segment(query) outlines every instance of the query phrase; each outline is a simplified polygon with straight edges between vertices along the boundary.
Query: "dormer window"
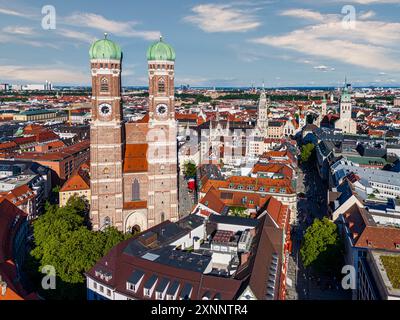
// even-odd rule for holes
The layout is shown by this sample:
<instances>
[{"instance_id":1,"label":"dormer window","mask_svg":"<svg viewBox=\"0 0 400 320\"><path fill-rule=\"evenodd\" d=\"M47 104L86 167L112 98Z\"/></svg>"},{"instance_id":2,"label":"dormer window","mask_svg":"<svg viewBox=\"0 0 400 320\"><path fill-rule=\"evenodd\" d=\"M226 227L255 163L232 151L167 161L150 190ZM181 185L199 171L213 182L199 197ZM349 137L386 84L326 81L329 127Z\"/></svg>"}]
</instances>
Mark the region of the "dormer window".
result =
<instances>
[{"instance_id":1,"label":"dormer window","mask_svg":"<svg viewBox=\"0 0 400 320\"><path fill-rule=\"evenodd\" d=\"M158 284L155 290L156 291L156 295L155 296L156 300L164 300L165 296L166 298L166 293L168 289L170 284L170 280L166 278L163 278Z\"/></svg>"},{"instance_id":2,"label":"dormer window","mask_svg":"<svg viewBox=\"0 0 400 320\"><path fill-rule=\"evenodd\" d=\"M126 287L128 291L133 291L131 292L137 293L137 292L144 277L144 272L139 270L134 271L132 274L128 279L127 283L127 287Z\"/></svg>"},{"instance_id":3,"label":"dormer window","mask_svg":"<svg viewBox=\"0 0 400 320\"><path fill-rule=\"evenodd\" d=\"M152 275L147 281L145 284L143 289L144 291L143 293L145 297L150 298L151 298L152 295L154 291L156 285L158 281L158 279L156 275Z\"/></svg>"},{"instance_id":4,"label":"dormer window","mask_svg":"<svg viewBox=\"0 0 400 320\"><path fill-rule=\"evenodd\" d=\"M180 286L180 283L178 281L174 281L168 288L166 292L166 299L169 300L176 300Z\"/></svg>"},{"instance_id":5,"label":"dormer window","mask_svg":"<svg viewBox=\"0 0 400 320\"><path fill-rule=\"evenodd\" d=\"M180 300L190 300L193 290L193 286L191 284L187 283L186 283L182 290L180 294Z\"/></svg>"}]
</instances>

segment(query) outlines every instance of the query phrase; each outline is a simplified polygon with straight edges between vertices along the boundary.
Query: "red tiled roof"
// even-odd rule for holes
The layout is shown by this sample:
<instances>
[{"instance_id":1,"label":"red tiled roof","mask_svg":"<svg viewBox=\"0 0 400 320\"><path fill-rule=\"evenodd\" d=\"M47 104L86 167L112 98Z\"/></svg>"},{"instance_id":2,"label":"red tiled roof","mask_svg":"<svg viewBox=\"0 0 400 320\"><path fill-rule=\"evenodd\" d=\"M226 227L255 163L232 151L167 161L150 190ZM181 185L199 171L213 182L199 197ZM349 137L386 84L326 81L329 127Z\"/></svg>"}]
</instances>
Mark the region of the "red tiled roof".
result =
<instances>
[{"instance_id":1,"label":"red tiled roof","mask_svg":"<svg viewBox=\"0 0 400 320\"><path fill-rule=\"evenodd\" d=\"M65 143L63 141L59 140L57 141L53 141L45 143L46 146L50 149L52 149L61 148L65 146Z\"/></svg>"},{"instance_id":2,"label":"red tiled roof","mask_svg":"<svg viewBox=\"0 0 400 320\"><path fill-rule=\"evenodd\" d=\"M284 205L274 197L270 197L270 198L267 205L265 209L268 213L281 229L287 230L288 225L290 216L290 211L288 207L289 206Z\"/></svg>"},{"instance_id":3,"label":"red tiled roof","mask_svg":"<svg viewBox=\"0 0 400 320\"><path fill-rule=\"evenodd\" d=\"M4 280L7 284L7 287L5 296L0 295L0 301L6 301L27 300L38 300L38 297L36 293L31 293L29 294L25 291L20 282L16 281L17 277L17 273L15 264L12 260L8 260L3 263L0 263L0 273L3 282Z\"/></svg>"},{"instance_id":4,"label":"red tiled roof","mask_svg":"<svg viewBox=\"0 0 400 320\"><path fill-rule=\"evenodd\" d=\"M9 201L3 197L4 198L0 198L0 263L12 258L12 250L11 248L14 234L18 227L18 224L27 216L24 212L14 205ZM19 215L21 217L18 221L17 226L11 229L10 227L14 222Z\"/></svg>"},{"instance_id":5,"label":"red tiled roof","mask_svg":"<svg viewBox=\"0 0 400 320\"><path fill-rule=\"evenodd\" d=\"M89 190L90 188L90 180L88 176L81 170L79 170L69 178L65 183L60 190L60 192L76 191L81 190Z\"/></svg>"},{"instance_id":6,"label":"red tiled roof","mask_svg":"<svg viewBox=\"0 0 400 320\"><path fill-rule=\"evenodd\" d=\"M130 202L125 202L123 206L124 209L126 210L143 209L147 208L147 201L134 201Z\"/></svg>"},{"instance_id":7,"label":"red tiled roof","mask_svg":"<svg viewBox=\"0 0 400 320\"><path fill-rule=\"evenodd\" d=\"M1 295L1 292L0 295L0 301L11 301L24 300L16 291L16 290L13 284L13 279L16 279L12 276L16 276L15 271L14 272L15 267L14 263L10 260L7 261L3 263L0 263L0 275L3 281L7 282L7 287L5 296Z\"/></svg>"},{"instance_id":8,"label":"red tiled roof","mask_svg":"<svg viewBox=\"0 0 400 320\"><path fill-rule=\"evenodd\" d=\"M225 206L224 202L220 199L219 192L212 187L207 193L201 200L200 203L205 206L217 213L222 213Z\"/></svg>"},{"instance_id":9,"label":"red tiled roof","mask_svg":"<svg viewBox=\"0 0 400 320\"><path fill-rule=\"evenodd\" d=\"M195 114L183 114L177 113L176 112L175 119L179 121L180 120L188 120L197 121L197 117L199 117Z\"/></svg>"},{"instance_id":10,"label":"red tiled roof","mask_svg":"<svg viewBox=\"0 0 400 320\"><path fill-rule=\"evenodd\" d=\"M26 137L19 137L15 139L14 138L14 142L18 145L22 145L34 143L36 140L35 136L30 136Z\"/></svg>"},{"instance_id":11,"label":"red tiled roof","mask_svg":"<svg viewBox=\"0 0 400 320\"><path fill-rule=\"evenodd\" d=\"M0 150L5 149L9 149L17 147L17 144L13 141L9 141L11 142L5 142L0 144Z\"/></svg>"},{"instance_id":12,"label":"red tiled roof","mask_svg":"<svg viewBox=\"0 0 400 320\"><path fill-rule=\"evenodd\" d=\"M43 126L36 124L30 124L26 126L23 131L25 135L26 134L30 134L45 130L46 130Z\"/></svg>"},{"instance_id":13,"label":"red tiled roof","mask_svg":"<svg viewBox=\"0 0 400 320\"><path fill-rule=\"evenodd\" d=\"M294 192L291 186L291 180L287 178L282 179L260 178L256 178L240 176L233 176L224 181L218 180L209 180L202 186L201 192L207 193L210 188L213 187L217 190L224 189L228 189L236 192L251 191L263 192L267 193L270 192L270 188L285 189L285 194L290 194ZM279 194L279 189L275 191ZM259 190L264 187L263 191ZM239 189L241 185L242 189Z\"/></svg>"},{"instance_id":14,"label":"red tiled roof","mask_svg":"<svg viewBox=\"0 0 400 320\"><path fill-rule=\"evenodd\" d=\"M360 208L356 203L343 214L344 218L353 237L353 244L357 247L367 247L377 249L395 250L400 251L396 248L396 244L400 244L400 229L390 226L378 225L374 222L372 217L367 217L370 215L364 208Z\"/></svg>"},{"instance_id":15,"label":"red tiled roof","mask_svg":"<svg viewBox=\"0 0 400 320\"><path fill-rule=\"evenodd\" d=\"M282 282L282 278L286 276L281 274L282 266L283 260L282 262L283 238L283 232L281 228L277 228L268 216L266 216L264 222L264 227L258 232L261 232L260 239L255 253L251 259L252 267L252 273L250 274L249 285L252 291L258 300L266 300L268 291L268 287L266 283L273 274L271 267L273 259L273 254L277 255L278 259L276 275L277 280L272 293L274 300L283 298L278 293L284 289Z\"/></svg>"},{"instance_id":16,"label":"red tiled roof","mask_svg":"<svg viewBox=\"0 0 400 320\"><path fill-rule=\"evenodd\" d=\"M18 206L22 204L27 202L29 200L35 198L35 194L33 190L28 187L30 186L26 185L22 185L10 191L0 193L0 197L3 197L9 201L16 206Z\"/></svg>"},{"instance_id":17,"label":"red tiled roof","mask_svg":"<svg viewBox=\"0 0 400 320\"><path fill-rule=\"evenodd\" d=\"M62 148L55 152L25 152L19 155L15 155L15 158L19 159L23 159L37 161L61 161L76 154L85 150L85 149L89 149L90 145L90 140L84 140L73 145Z\"/></svg>"},{"instance_id":18,"label":"red tiled roof","mask_svg":"<svg viewBox=\"0 0 400 320\"><path fill-rule=\"evenodd\" d=\"M148 148L148 144L127 144L125 148L124 166L123 171L126 173L143 172L147 172L148 168L147 153Z\"/></svg>"},{"instance_id":19,"label":"red tiled roof","mask_svg":"<svg viewBox=\"0 0 400 320\"><path fill-rule=\"evenodd\" d=\"M285 164L273 163L261 164L263 163L259 163L253 166L252 173L254 174L266 172L264 173L280 173L287 177L287 178L292 179L293 175L293 170L286 165Z\"/></svg>"},{"instance_id":20,"label":"red tiled roof","mask_svg":"<svg viewBox=\"0 0 400 320\"><path fill-rule=\"evenodd\" d=\"M43 142L55 140L59 140L59 136L52 131L43 131L36 134L35 137L36 142Z\"/></svg>"},{"instance_id":21,"label":"red tiled roof","mask_svg":"<svg viewBox=\"0 0 400 320\"><path fill-rule=\"evenodd\" d=\"M130 121L129 123L148 123L150 118L149 119L149 115L147 112L146 115L142 118L138 120L134 121Z\"/></svg>"}]
</instances>

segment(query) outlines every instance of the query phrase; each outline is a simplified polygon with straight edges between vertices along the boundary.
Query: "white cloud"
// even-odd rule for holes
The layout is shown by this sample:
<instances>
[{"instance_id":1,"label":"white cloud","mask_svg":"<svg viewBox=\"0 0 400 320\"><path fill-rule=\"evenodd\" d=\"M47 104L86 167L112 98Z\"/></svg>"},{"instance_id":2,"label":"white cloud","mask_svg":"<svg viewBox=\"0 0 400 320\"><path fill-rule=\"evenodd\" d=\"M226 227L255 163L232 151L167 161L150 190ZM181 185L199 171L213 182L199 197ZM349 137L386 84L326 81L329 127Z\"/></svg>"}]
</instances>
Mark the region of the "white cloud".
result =
<instances>
[{"instance_id":1,"label":"white cloud","mask_svg":"<svg viewBox=\"0 0 400 320\"><path fill-rule=\"evenodd\" d=\"M246 32L258 28L261 24L256 17L251 13L255 10L250 10L235 8L231 5L225 4L226 5L210 4L204 4L202 5L198 5L192 8L193 15L188 16L184 18L184 21L194 24L204 31L209 33L224 32Z\"/></svg>"},{"instance_id":2,"label":"white cloud","mask_svg":"<svg viewBox=\"0 0 400 320\"><path fill-rule=\"evenodd\" d=\"M365 5L377 3L382 4L386 3L387 4L391 4L400 3L400 0L339 0L337 1L344 2L356 3Z\"/></svg>"},{"instance_id":3,"label":"white cloud","mask_svg":"<svg viewBox=\"0 0 400 320\"><path fill-rule=\"evenodd\" d=\"M366 12L362 12L358 15L358 19L362 20L366 20L375 16L377 14L374 11L370 10Z\"/></svg>"},{"instance_id":4,"label":"white cloud","mask_svg":"<svg viewBox=\"0 0 400 320\"><path fill-rule=\"evenodd\" d=\"M69 25L73 26L77 26L86 27L99 30L110 33L120 36L127 37L133 37L142 38L148 40L154 40L159 38L161 32L155 31L146 31L136 30L135 28L138 23L134 21L130 21L122 22L108 19L100 15L92 13L76 13L64 19L63 18L63 22Z\"/></svg>"},{"instance_id":5,"label":"white cloud","mask_svg":"<svg viewBox=\"0 0 400 320\"><path fill-rule=\"evenodd\" d=\"M26 14L18 11L6 8L0 8L0 14L8 15L12 16L23 17L28 17L30 16Z\"/></svg>"},{"instance_id":6,"label":"white cloud","mask_svg":"<svg viewBox=\"0 0 400 320\"><path fill-rule=\"evenodd\" d=\"M324 65L321 65L317 66L312 67L316 70L326 72L331 71L335 71L335 68L329 67Z\"/></svg>"},{"instance_id":7,"label":"white cloud","mask_svg":"<svg viewBox=\"0 0 400 320\"><path fill-rule=\"evenodd\" d=\"M331 59L362 67L383 70L395 70L400 71L400 62L396 57L400 51L398 43L400 42L400 23L376 21L357 21L355 29L347 30L343 28L341 16L325 15L329 18L326 22L317 22L316 24L292 31L286 34L277 36L267 36L250 40L255 43L284 48L293 50L300 53L318 57Z\"/></svg>"},{"instance_id":8,"label":"white cloud","mask_svg":"<svg viewBox=\"0 0 400 320\"><path fill-rule=\"evenodd\" d=\"M53 67L48 65L42 66L30 67L26 66L10 65L0 65L0 73L3 79L7 81L30 82L43 83L47 79L55 84L76 84L89 83L90 78L88 74L83 72L79 70L74 70L71 68L65 68L58 66Z\"/></svg>"},{"instance_id":9,"label":"white cloud","mask_svg":"<svg viewBox=\"0 0 400 320\"><path fill-rule=\"evenodd\" d=\"M24 37L24 35L19 34L19 36L16 36L16 34L10 34L5 32L1 32L3 33L0 33L0 43L8 44L29 45L27 46L38 47L46 47L55 49L59 49L59 47L57 44L39 40L37 39L30 38L28 39Z\"/></svg>"},{"instance_id":10,"label":"white cloud","mask_svg":"<svg viewBox=\"0 0 400 320\"><path fill-rule=\"evenodd\" d=\"M96 37L84 32L67 29L59 29L57 32L62 36L66 38L77 40L86 43L93 43L96 39Z\"/></svg>"},{"instance_id":11,"label":"white cloud","mask_svg":"<svg viewBox=\"0 0 400 320\"><path fill-rule=\"evenodd\" d=\"M311 20L318 21L324 21L326 18L321 13L307 9L289 9L284 11L279 15L285 16L289 16L294 17Z\"/></svg>"},{"instance_id":12,"label":"white cloud","mask_svg":"<svg viewBox=\"0 0 400 320\"><path fill-rule=\"evenodd\" d=\"M14 26L10 26L3 28L2 31L9 34L19 35L28 36L34 35L34 29L30 27Z\"/></svg>"}]
</instances>

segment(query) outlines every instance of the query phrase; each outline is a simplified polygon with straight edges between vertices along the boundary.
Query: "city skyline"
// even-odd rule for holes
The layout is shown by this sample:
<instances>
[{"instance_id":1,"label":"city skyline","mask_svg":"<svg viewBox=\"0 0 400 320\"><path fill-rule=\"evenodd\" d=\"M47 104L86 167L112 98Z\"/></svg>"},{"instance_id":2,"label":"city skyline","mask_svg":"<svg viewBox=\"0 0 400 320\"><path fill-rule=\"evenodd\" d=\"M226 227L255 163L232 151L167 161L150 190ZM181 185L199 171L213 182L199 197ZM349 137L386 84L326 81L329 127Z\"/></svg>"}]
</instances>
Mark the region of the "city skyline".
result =
<instances>
[{"instance_id":1,"label":"city skyline","mask_svg":"<svg viewBox=\"0 0 400 320\"><path fill-rule=\"evenodd\" d=\"M102 38L104 32L109 32L109 37L120 44L124 53L123 80L126 86L138 86L147 85L146 71L145 49L161 35L179 51L176 85L231 87L244 86L260 86L264 80L267 87L299 86L340 86L345 76L356 86L398 86L400 82L400 64L396 59L400 51L400 23L394 12L400 5L398 0L319 1L264 1L260 0L242 1L213 2L209 1L187 1L183 4L176 1L165 3L157 0L159 11L150 10L150 4L119 1L120 5L110 9L105 1L97 1L95 9L91 3L82 4L72 1L66 4L58 0L52 3L56 11L56 29L46 30L42 29L42 7L48 3L33 3L29 1L0 2L2 56L0 60L0 82L21 83L41 83L47 80L57 85L90 85L90 79L87 75L89 68L87 61L90 44L96 39ZM346 15L341 12L345 5L353 5L356 11L356 29L345 29L342 22Z\"/></svg>"}]
</instances>

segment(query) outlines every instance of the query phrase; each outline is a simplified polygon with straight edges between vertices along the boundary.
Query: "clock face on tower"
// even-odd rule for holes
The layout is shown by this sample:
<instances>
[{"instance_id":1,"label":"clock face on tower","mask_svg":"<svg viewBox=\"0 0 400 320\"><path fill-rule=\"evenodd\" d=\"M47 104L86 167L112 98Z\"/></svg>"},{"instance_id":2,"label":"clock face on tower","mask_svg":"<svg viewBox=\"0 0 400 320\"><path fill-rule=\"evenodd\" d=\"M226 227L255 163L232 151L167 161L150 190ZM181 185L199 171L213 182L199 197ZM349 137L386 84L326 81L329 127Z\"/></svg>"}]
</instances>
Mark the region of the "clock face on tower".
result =
<instances>
[{"instance_id":1,"label":"clock face on tower","mask_svg":"<svg viewBox=\"0 0 400 320\"><path fill-rule=\"evenodd\" d=\"M165 104L159 104L158 106L157 104L156 111L158 116L165 116L167 114L168 106Z\"/></svg>"},{"instance_id":2,"label":"clock face on tower","mask_svg":"<svg viewBox=\"0 0 400 320\"><path fill-rule=\"evenodd\" d=\"M102 104L100 105L99 106L99 111L100 115L104 116L108 116L111 115L111 111L112 109L111 105L107 104Z\"/></svg>"}]
</instances>

